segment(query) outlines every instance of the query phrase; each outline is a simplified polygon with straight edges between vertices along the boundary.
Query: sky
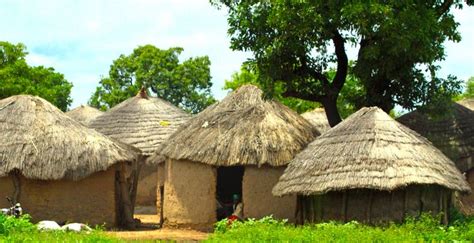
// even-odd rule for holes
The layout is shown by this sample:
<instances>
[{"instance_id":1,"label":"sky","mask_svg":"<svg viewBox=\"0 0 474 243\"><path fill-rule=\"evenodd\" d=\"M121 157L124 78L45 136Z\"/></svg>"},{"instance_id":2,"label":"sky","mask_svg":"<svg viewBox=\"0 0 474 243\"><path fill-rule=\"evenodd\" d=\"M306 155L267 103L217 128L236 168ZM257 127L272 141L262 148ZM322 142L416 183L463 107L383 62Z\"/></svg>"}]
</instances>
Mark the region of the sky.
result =
<instances>
[{"instance_id":1,"label":"sky","mask_svg":"<svg viewBox=\"0 0 474 243\"><path fill-rule=\"evenodd\" d=\"M98 85L100 78L107 75L111 63L122 54L128 55L139 45L151 44L163 49L179 46L185 48L180 58L184 60L190 57L208 55L211 61L212 93L216 98L221 99L228 93L222 89L225 80L230 78L231 74L239 70L242 62L251 57L251 53L233 51L229 48L230 38L227 33L226 12L211 6L208 0L37 0L0 0L0 40L15 43L25 43L28 52L27 61L30 65L52 67L57 71L64 74L66 79L74 84L71 95L73 102L70 108L86 103ZM446 43L446 60L440 63L442 76L453 74L464 80L474 75L474 6L453 13L460 24L458 29L463 39L460 43ZM350 49L348 53L356 53Z\"/></svg>"}]
</instances>

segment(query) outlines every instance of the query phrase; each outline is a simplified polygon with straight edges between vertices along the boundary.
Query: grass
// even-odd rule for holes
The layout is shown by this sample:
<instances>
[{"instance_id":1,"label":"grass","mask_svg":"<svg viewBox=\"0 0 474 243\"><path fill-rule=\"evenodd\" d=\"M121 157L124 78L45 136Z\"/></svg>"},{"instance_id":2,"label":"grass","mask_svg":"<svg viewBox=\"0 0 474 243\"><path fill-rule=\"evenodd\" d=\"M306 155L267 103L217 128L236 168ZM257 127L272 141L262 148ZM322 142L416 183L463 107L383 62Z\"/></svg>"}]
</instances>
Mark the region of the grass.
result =
<instances>
[{"instance_id":1,"label":"grass","mask_svg":"<svg viewBox=\"0 0 474 243\"><path fill-rule=\"evenodd\" d=\"M13 217L7 217L0 214L0 242L51 242L49 243L58 242L122 242L116 239L106 236L100 229L96 229L88 233L82 233L57 231L44 232L37 230L37 226L30 222L30 216L25 215L18 219Z\"/></svg>"},{"instance_id":2,"label":"grass","mask_svg":"<svg viewBox=\"0 0 474 243\"><path fill-rule=\"evenodd\" d=\"M231 241L246 242L359 242L465 242L474 242L474 218L456 221L452 225L446 226L439 224L439 219L426 215L422 215L418 220L408 219L404 224L393 224L383 227L376 227L360 224L356 222L350 222L345 224L333 222L300 226L296 226L288 224L284 221L279 221L269 217L258 220L251 219L244 222L236 222L229 227L226 221L221 221L216 224L215 233L209 237L208 242L227 242Z\"/></svg>"}]
</instances>

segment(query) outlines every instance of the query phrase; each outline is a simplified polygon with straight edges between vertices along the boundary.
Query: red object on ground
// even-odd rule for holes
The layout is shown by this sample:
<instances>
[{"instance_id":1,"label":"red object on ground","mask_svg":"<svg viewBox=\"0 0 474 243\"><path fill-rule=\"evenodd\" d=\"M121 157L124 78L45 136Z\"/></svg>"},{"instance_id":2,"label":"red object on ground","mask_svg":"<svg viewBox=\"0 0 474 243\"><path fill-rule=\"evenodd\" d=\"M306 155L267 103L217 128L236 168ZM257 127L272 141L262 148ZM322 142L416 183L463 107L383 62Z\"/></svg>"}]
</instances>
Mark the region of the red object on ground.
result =
<instances>
[{"instance_id":1,"label":"red object on ground","mask_svg":"<svg viewBox=\"0 0 474 243\"><path fill-rule=\"evenodd\" d=\"M238 217L234 215L230 215L232 216L227 217L228 225L231 225L234 221L238 220Z\"/></svg>"}]
</instances>

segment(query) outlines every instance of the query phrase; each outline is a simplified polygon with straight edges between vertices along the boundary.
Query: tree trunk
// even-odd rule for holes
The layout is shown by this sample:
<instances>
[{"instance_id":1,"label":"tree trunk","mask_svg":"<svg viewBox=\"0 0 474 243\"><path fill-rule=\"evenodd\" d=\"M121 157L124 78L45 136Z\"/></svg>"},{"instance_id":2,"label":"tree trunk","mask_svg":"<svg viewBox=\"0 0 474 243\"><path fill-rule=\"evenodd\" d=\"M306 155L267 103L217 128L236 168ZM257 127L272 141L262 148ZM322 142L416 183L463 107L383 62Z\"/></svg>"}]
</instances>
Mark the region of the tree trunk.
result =
<instances>
[{"instance_id":1,"label":"tree trunk","mask_svg":"<svg viewBox=\"0 0 474 243\"><path fill-rule=\"evenodd\" d=\"M336 98L324 98L322 101L328 121L330 126L333 127L340 123L342 120L337 108L337 105Z\"/></svg>"}]
</instances>

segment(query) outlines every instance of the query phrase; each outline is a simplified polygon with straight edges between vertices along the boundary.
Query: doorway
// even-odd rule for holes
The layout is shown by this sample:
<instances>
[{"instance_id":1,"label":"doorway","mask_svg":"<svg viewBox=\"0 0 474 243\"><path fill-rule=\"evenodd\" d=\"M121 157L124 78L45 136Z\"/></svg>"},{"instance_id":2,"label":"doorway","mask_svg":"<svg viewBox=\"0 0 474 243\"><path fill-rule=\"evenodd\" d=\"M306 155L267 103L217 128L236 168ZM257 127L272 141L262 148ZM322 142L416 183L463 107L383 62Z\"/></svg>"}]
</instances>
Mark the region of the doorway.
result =
<instances>
[{"instance_id":1,"label":"doorway","mask_svg":"<svg viewBox=\"0 0 474 243\"><path fill-rule=\"evenodd\" d=\"M217 180L216 187L217 210L216 214L217 216L217 220L223 219L229 216L233 213L233 199L234 195L238 195L241 201L242 199L242 185L244 170L244 166L230 166L226 167L222 166L217 168Z\"/></svg>"}]
</instances>

